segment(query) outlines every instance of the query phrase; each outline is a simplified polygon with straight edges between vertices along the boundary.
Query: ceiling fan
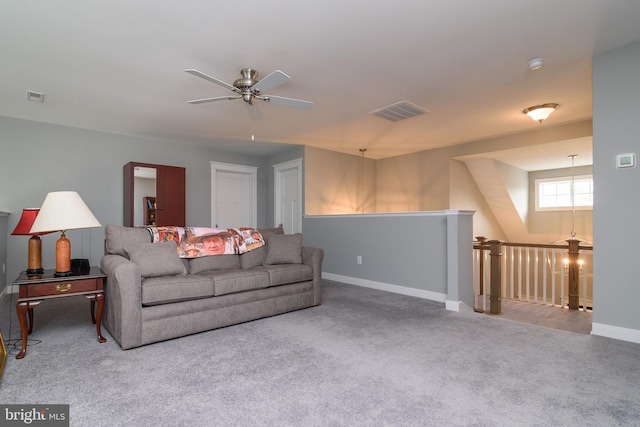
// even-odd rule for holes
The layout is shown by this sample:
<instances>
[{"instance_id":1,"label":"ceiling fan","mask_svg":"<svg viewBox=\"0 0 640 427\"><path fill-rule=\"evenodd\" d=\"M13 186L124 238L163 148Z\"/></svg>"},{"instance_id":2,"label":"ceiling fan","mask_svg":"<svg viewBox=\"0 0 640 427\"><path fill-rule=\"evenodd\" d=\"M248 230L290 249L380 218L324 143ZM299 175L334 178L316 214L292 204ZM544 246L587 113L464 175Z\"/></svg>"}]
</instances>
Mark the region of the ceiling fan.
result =
<instances>
[{"instance_id":1,"label":"ceiling fan","mask_svg":"<svg viewBox=\"0 0 640 427\"><path fill-rule=\"evenodd\" d=\"M234 81L233 85L227 83L194 69L185 69L184 71L233 91L236 95L200 99L187 101L188 103L195 104L224 100L242 99L252 106L255 98L272 103L296 108L309 109L313 106L313 102L271 95L263 93L288 81L290 77L278 69L260 80L257 80L258 74L256 70L249 68L245 68L240 71L242 77Z\"/></svg>"}]
</instances>

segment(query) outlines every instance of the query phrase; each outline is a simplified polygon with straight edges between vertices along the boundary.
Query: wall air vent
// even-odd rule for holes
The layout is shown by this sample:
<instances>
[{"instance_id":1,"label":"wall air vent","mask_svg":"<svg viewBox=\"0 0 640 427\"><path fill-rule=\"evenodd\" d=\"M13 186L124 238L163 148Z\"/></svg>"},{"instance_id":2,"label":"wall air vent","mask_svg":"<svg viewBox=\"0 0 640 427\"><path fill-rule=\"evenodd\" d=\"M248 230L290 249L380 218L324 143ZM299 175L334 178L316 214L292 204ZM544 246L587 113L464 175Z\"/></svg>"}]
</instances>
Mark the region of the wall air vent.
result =
<instances>
[{"instance_id":1,"label":"wall air vent","mask_svg":"<svg viewBox=\"0 0 640 427\"><path fill-rule=\"evenodd\" d=\"M426 113L429 113L430 111L417 105L407 101L402 101L371 111L368 113L392 121L398 121Z\"/></svg>"},{"instance_id":2,"label":"wall air vent","mask_svg":"<svg viewBox=\"0 0 640 427\"><path fill-rule=\"evenodd\" d=\"M44 96L46 96L42 93L35 92L31 91L27 91L26 94L27 100L34 102L38 102L43 103L44 101Z\"/></svg>"}]
</instances>

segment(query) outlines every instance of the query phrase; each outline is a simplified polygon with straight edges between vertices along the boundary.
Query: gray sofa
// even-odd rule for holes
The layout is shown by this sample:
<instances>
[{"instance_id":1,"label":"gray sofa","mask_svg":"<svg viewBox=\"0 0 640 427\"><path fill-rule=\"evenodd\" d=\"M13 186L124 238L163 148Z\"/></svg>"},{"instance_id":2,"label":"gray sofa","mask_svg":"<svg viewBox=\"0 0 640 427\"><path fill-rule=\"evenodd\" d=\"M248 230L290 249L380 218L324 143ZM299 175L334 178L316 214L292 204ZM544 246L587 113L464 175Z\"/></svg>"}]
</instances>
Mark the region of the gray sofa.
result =
<instances>
[{"instance_id":1,"label":"gray sofa","mask_svg":"<svg viewBox=\"0 0 640 427\"><path fill-rule=\"evenodd\" d=\"M105 254L101 261L101 268L106 275L103 325L123 349L131 348L317 305L322 302L321 273L324 252L319 248L302 247L302 234L284 235L281 229L260 229L266 241L265 246L240 255L221 255L181 260L175 251L176 242L151 243L150 234L146 228L107 225L105 232Z\"/></svg>"}]
</instances>

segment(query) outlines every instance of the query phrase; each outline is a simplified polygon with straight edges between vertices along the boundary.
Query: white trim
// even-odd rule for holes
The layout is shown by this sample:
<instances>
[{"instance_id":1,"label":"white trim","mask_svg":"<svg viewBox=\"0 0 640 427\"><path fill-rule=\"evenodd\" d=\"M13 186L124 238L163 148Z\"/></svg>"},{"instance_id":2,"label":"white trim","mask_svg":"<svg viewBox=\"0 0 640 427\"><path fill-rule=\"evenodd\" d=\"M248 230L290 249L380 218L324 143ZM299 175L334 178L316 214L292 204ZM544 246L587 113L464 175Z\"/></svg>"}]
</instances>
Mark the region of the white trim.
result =
<instances>
[{"instance_id":1,"label":"white trim","mask_svg":"<svg viewBox=\"0 0 640 427\"><path fill-rule=\"evenodd\" d=\"M631 342L636 343L640 343L640 330L632 329L597 323L592 323L592 328L591 335L595 335Z\"/></svg>"},{"instance_id":2,"label":"white trim","mask_svg":"<svg viewBox=\"0 0 640 427\"><path fill-rule=\"evenodd\" d=\"M445 302L445 309L449 311L459 312L460 311L460 307L463 305L461 301L457 301L447 300Z\"/></svg>"},{"instance_id":3,"label":"white trim","mask_svg":"<svg viewBox=\"0 0 640 427\"><path fill-rule=\"evenodd\" d=\"M476 212L473 210L469 210L447 209L449 210L429 211L409 212L393 213L395 212L381 213L348 214L338 214L316 215L304 215L304 218L308 219L321 218L340 218L351 217L356 218L360 217L364 218L377 217L404 217L427 216L436 216L451 215L465 216L472 215Z\"/></svg>"},{"instance_id":4,"label":"white trim","mask_svg":"<svg viewBox=\"0 0 640 427\"><path fill-rule=\"evenodd\" d=\"M9 295L16 294L19 292L19 288L17 286L13 286L13 284L7 284L3 290L0 294L0 298L1 298L5 295Z\"/></svg>"},{"instance_id":5,"label":"white trim","mask_svg":"<svg viewBox=\"0 0 640 427\"><path fill-rule=\"evenodd\" d=\"M324 279L375 289L399 294L421 298L438 302L445 303L447 295L445 294L402 286L390 284L352 277L323 272L321 277Z\"/></svg>"},{"instance_id":6,"label":"white trim","mask_svg":"<svg viewBox=\"0 0 640 427\"><path fill-rule=\"evenodd\" d=\"M274 228L279 226L278 222L282 215L281 208L281 200L282 196L281 192L282 178L282 174L286 171L294 169L297 169L298 185L298 192L297 196L298 200L298 230L291 230L291 233L302 233L302 188L303 184L302 175L302 167L303 163L301 158L273 165L274 171Z\"/></svg>"},{"instance_id":7,"label":"white trim","mask_svg":"<svg viewBox=\"0 0 640 427\"><path fill-rule=\"evenodd\" d=\"M445 309L449 311L459 312L463 311L470 312L474 312L474 310L464 303L465 302L459 301L447 300L445 303Z\"/></svg>"},{"instance_id":8,"label":"white trim","mask_svg":"<svg viewBox=\"0 0 640 427\"><path fill-rule=\"evenodd\" d=\"M279 170L286 170L291 169L297 167L302 167L302 158L292 160L273 165L274 169Z\"/></svg>"},{"instance_id":9,"label":"white trim","mask_svg":"<svg viewBox=\"0 0 640 427\"><path fill-rule=\"evenodd\" d=\"M217 188L216 176L218 171L227 172L232 172L249 175L250 176L252 213L252 223L248 226L257 227L257 173L258 167L223 163L212 161L210 162L211 168L211 226L214 227L217 222L215 217L216 213L215 205L217 198L216 192Z\"/></svg>"}]
</instances>

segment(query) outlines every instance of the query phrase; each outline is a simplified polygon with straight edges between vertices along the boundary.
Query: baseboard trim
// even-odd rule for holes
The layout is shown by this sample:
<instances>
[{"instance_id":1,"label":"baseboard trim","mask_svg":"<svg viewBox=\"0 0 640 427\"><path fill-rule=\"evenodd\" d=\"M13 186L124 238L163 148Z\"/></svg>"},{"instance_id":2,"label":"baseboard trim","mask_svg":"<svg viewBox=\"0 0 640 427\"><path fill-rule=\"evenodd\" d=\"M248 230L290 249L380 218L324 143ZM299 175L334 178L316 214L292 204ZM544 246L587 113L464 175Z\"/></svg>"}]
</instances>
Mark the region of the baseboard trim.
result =
<instances>
[{"instance_id":1,"label":"baseboard trim","mask_svg":"<svg viewBox=\"0 0 640 427\"><path fill-rule=\"evenodd\" d=\"M18 293L18 287L9 284L0 292L0 296L3 295L7 295L14 294Z\"/></svg>"},{"instance_id":2,"label":"baseboard trim","mask_svg":"<svg viewBox=\"0 0 640 427\"><path fill-rule=\"evenodd\" d=\"M458 312L460 312L461 306L464 304L460 301L446 300L445 305L446 310Z\"/></svg>"},{"instance_id":3,"label":"baseboard trim","mask_svg":"<svg viewBox=\"0 0 640 427\"><path fill-rule=\"evenodd\" d=\"M592 328L591 335L596 335L640 344L640 330L633 329L597 323L592 323Z\"/></svg>"},{"instance_id":4,"label":"baseboard trim","mask_svg":"<svg viewBox=\"0 0 640 427\"><path fill-rule=\"evenodd\" d=\"M447 295L431 291L422 290L413 288L358 278L323 272L322 274L322 278L329 280L375 289L425 299L442 303L446 302Z\"/></svg>"}]
</instances>

